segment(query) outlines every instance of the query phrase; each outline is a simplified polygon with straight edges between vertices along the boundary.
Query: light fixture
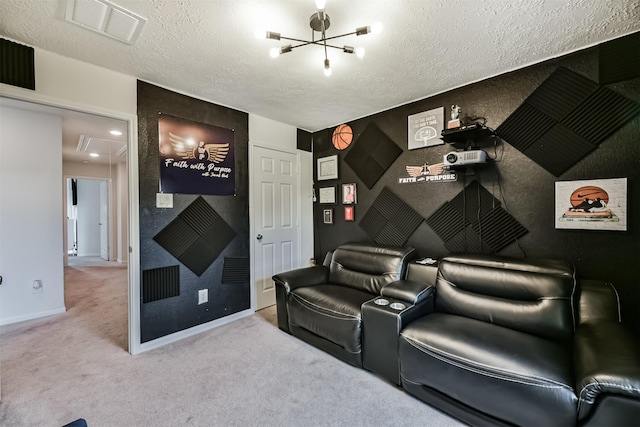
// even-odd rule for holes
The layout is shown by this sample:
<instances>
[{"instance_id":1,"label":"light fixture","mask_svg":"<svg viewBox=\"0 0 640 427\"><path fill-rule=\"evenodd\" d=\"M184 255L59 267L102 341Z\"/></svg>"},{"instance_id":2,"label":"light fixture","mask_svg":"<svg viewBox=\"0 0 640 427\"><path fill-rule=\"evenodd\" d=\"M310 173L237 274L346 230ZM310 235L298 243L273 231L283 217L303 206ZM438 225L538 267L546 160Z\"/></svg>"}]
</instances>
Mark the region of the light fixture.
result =
<instances>
[{"instance_id":1,"label":"light fixture","mask_svg":"<svg viewBox=\"0 0 640 427\"><path fill-rule=\"evenodd\" d=\"M94 158L98 158L99 156L99 154L97 153L90 153L89 156Z\"/></svg>"},{"instance_id":2,"label":"light fixture","mask_svg":"<svg viewBox=\"0 0 640 427\"><path fill-rule=\"evenodd\" d=\"M112 135L117 136L121 136L122 134L122 132L117 130L111 130L109 133Z\"/></svg>"},{"instance_id":3,"label":"light fixture","mask_svg":"<svg viewBox=\"0 0 640 427\"><path fill-rule=\"evenodd\" d=\"M326 32L331 23L329 15L325 11L326 0L315 0L317 11L312 14L309 19L309 24L312 30L311 40L306 40L294 38L286 37L276 32L259 30L255 32L257 37L275 40L286 40L300 43L295 45L289 44L276 48L270 49L270 57L275 58L296 48L311 45L317 45L324 48L324 72L326 76L331 75L331 71L330 62L327 53L328 48L338 49L348 54L354 54L361 59L365 54L364 48L345 45L339 46L327 43L328 41L347 36L352 35L360 36L381 30L381 24L375 24L371 26L359 27L353 32L343 34L335 36L327 37ZM320 38L316 39L316 32L320 33Z\"/></svg>"}]
</instances>

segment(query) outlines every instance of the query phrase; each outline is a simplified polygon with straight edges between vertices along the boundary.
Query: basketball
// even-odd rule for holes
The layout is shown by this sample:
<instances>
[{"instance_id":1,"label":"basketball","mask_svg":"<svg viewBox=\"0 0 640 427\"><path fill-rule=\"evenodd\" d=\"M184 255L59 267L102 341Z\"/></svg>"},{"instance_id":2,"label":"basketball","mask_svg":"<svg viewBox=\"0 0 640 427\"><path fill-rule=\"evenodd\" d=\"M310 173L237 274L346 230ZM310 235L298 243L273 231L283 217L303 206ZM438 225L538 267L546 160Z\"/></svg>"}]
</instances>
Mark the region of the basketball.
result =
<instances>
[{"instance_id":1,"label":"basketball","mask_svg":"<svg viewBox=\"0 0 640 427\"><path fill-rule=\"evenodd\" d=\"M341 124L334 130L332 138L332 142L334 147L338 150L343 150L347 148L351 144L353 136L352 130L349 126L345 124Z\"/></svg>"},{"instance_id":2,"label":"basketball","mask_svg":"<svg viewBox=\"0 0 640 427\"><path fill-rule=\"evenodd\" d=\"M607 205L609 201L609 197L606 191L599 187L595 186L583 186L573 191L570 198L572 207L576 207L585 201L585 199L594 200L600 198Z\"/></svg>"}]
</instances>

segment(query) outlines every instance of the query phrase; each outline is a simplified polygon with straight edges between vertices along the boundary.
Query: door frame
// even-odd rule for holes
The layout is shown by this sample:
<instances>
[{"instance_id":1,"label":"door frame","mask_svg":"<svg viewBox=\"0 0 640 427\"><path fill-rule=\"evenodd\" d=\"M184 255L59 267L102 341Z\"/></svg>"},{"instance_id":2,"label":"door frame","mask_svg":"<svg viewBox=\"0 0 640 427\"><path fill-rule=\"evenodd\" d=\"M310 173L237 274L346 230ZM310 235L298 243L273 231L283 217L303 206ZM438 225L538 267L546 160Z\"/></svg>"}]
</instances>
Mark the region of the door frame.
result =
<instances>
[{"instance_id":1,"label":"door frame","mask_svg":"<svg viewBox=\"0 0 640 427\"><path fill-rule=\"evenodd\" d=\"M257 170L254 164L254 148L258 148L290 154L295 156L295 171L297 183L296 200L297 213L296 222L296 238L298 242L298 249L301 254L302 250L302 186L300 168L300 154L297 150L293 150L280 147L276 147L266 144L249 142L249 171ZM250 274L251 286L250 290L251 300L251 310L255 312L257 309L257 297L255 285L256 279L254 262L256 258L255 254L256 248L256 243L255 236L257 235L256 224L257 213L259 209L254 202L257 189L254 188L253 182L253 178L250 171L249 182L249 195L250 207L249 211L250 221L250 252L251 256L250 263ZM300 268L303 261L297 258L297 265L292 268Z\"/></svg>"},{"instance_id":2,"label":"door frame","mask_svg":"<svg viewBox=\"0 0 640 427\"><path fill-rule=\"evenodd\" d=\"M80 112L121 120L127 122L128 139L127 145L128 193L129 253L127 266L128 270L128 352L133 355L141 353L140 330L140 290L139 281L140 276L139 247L139 192L138 187L139 183L138 172L138 130L137 115L127 113L75 102L69 100L52 97L33 92L11 92L0 90L0 96L11 99ZM61 185L66 185L65 178L63 176Z\"/></svg>"}]
</instances>

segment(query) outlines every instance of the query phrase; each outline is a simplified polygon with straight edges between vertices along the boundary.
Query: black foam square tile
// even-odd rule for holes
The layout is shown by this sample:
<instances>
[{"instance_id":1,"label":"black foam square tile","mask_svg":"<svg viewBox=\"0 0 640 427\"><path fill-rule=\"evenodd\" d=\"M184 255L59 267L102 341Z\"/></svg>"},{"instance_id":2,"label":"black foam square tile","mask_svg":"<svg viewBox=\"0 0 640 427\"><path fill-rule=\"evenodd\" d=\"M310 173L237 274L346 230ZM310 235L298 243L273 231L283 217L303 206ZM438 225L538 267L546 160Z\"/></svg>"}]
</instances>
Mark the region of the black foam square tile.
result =
<instances>
[{"instance_id":1,"label":"black foam square tile","mask_svg":"<svg viewBox=\"0 0 640 427\"><path fill-rule=\"evenodd\" d=\"M471 225L469 225L457 233L451 238L445 242L445 247L452 253L488 253L492 250L487 244L483 242L479 235L475 231Z\"/></svg>"},{"instance_id":2,"label":"black foam square tile","mask_svg":"<svg viewBox=\"0 0 640 427\"><path fill-rule=\"evenodd\" d=\"M409 238L391 223L386 223L382 230L380 232L375 238L374 241L380 245L389 246L403 246Z\"/></svg>"},{"instance_id":3,"label":"black foam square tile","mask_svg":"<svg viewBox=\"0 0 640 427\"><path fill-rule=\"evenodd\" d=\"M570 113L561 123L591 143L597 145L601 143L640 113L640 104L637 103L617 93L606 87L602 86L594 92L581 104Z\"/></svg>"},{"instance_id":4,"label":"black foam square tile","mask_svg":"<svg viewBox=\"0 0 640 427\"><path fill-rule=\"evenodd\" d=\"M525 103L532 106L557 121L562 120L565 116L579 105L592 93L598 88L598 84L583 76L564 67L558 67L525 101Z\"/></svg>"},{"instance_id":5,"label":"black foam square tile","mask_svg":"<svg viewBox=\"0 0 640 427\"><path fill-rule=\"evenodd\" d=\"M556 124L537 141L528 148L524 153L525 155L555 176L559 176L596 148L596 146L560 124Z\"/></svg>"},{"instance_id":6,"label":"black foam square tile","mask_svg":"<svg viewBox=\"0 0 640 427\"><path fill-rule=\"evenodd\" d=\"M185 252L178 257L178 260L198 276L202 275L218 256L220 252L212 248L204 238L200 237L197 241L192 244Z\"/></svg>"},{"instance_id":7,"label":"black foam square tile","mask_svg":"<svg viewBox=\"0 0 640 427\"><path fill-rule=\"evenodd\" d=\"M554 119L530 105L525 103L516 109L496 130L496 134L515 148L521 151L525 150L557 122Z\"/></svg>"},{"instance_id":8,"label":"black foam square tile","mask_svg":"<svg viewBox=\"0 0 640 427\"><path fill-rule=\"evenodd\" d=\"M474 231L486 245L490 248L492 252L497 252L515 241L519 238L526 234L528 230L518 222L507 212L501 207L496 207L477 222L472 225Z\"/></svg>"},{"instance_id":9,"label":"black foam square tile","mask_svg":"<svg viewBox=\"0 0 640 427\"><path fill-rule=\"evenodd\" d=\"M189 248L199 237L198 233L191 227L179 216L178 216L153 237L154 242L155 241L172 255L177 258Z\"/></svg>"},{"instance_id":10,"label":"black foam square tile","mask_svg":"<svg viewBox=\"0 0 640 427\"><path fill-rule=\"evenodd\" d=\"M362 219L359 224L362 229L374 240L384 227L387 222L387 218L374 207L372 206L366 213Z\"/></svg>"},{"instance_id":11,"label":"black foam square tile","mask_svg":"<svg viewBox=\"0 0 640 427\"><path fill-rule=\"evenodd\" d=\"M195 231L199 234L203 234L213 224L221 218L217 213L202 196L200 196L178 215L181 218Z\"/></svg>"},{"instance_id":12,"label":"black foam square tile","mask_svg":"<svg viewBox=\"0 0 640 427\"><path fill-rule=\"evenodd\" d=\"M629 35L598 45L599 57L599 83L604 85L632 79L640 77L640 32L636 32Z\"/></svg>"},{"instance_id":13,"label":"black foam square tile","mask_svg":"<svg viewBox=\"0 0 640 427\"><path fill-rule=\"evenodd\" d=\"M454 236L463 228L471 223L463 217L462 213L449 202L446 202L430 216L426 220L426 222L441 239L445 242Z\"/></svg>"},{"instance_id":14,"label":"black foam square tile","mask_svg":"<svg viewBox=\"0 0 640 427\"><path fill-rule=\"evenodd\" d=\"M379 127L371 122L353 144L349 152L345 157L345 163L350 167L369 189L373 187L378 180L402 152L402 149L393 142Z\"/></svg>"},{"instance_id":15,"label":"black foam square tile","mask_svg":"<svg viewBox=\"0 0 640 427\"><path fill-rule=\"evenodd\" d=\"M249 258L239 257L225 257L224 261L222 279L222 284L244 284L250 282L250 271Z\"/></svg>"},{"instance_id":16,"label":"black foam square tile","mask_svg":"<svg viewBox=\"0 0 640 427\"><path fill-rule=\"evenodd\" d=\"M451 200L450 204L460 212L468 222L473 222L477 220L496 206L502 204L493 195L475 180L466 186L464 190Z\"/></svg>"}]
</instances>

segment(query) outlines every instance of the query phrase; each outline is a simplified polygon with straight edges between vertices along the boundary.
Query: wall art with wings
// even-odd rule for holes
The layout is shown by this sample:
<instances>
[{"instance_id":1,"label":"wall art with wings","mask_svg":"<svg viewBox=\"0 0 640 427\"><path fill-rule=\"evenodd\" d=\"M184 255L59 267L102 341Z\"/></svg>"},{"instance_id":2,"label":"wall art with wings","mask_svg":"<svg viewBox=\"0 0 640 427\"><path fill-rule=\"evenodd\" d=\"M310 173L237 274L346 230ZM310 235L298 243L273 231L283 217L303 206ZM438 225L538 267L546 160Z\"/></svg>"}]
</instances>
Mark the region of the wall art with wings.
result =
<instances>
[{"instance_id":1,"label":"wall art with wings","mask_svg":"<svg viewBox=\"0 0 640 427\"><path fill-rule=\"evenodd\" d=\"M235 195L235 189L234 131L232 130L168 115L161 114L158 121L159 127L160 192L167 193L213 195Z\"/></svg>"}]
</instances>

